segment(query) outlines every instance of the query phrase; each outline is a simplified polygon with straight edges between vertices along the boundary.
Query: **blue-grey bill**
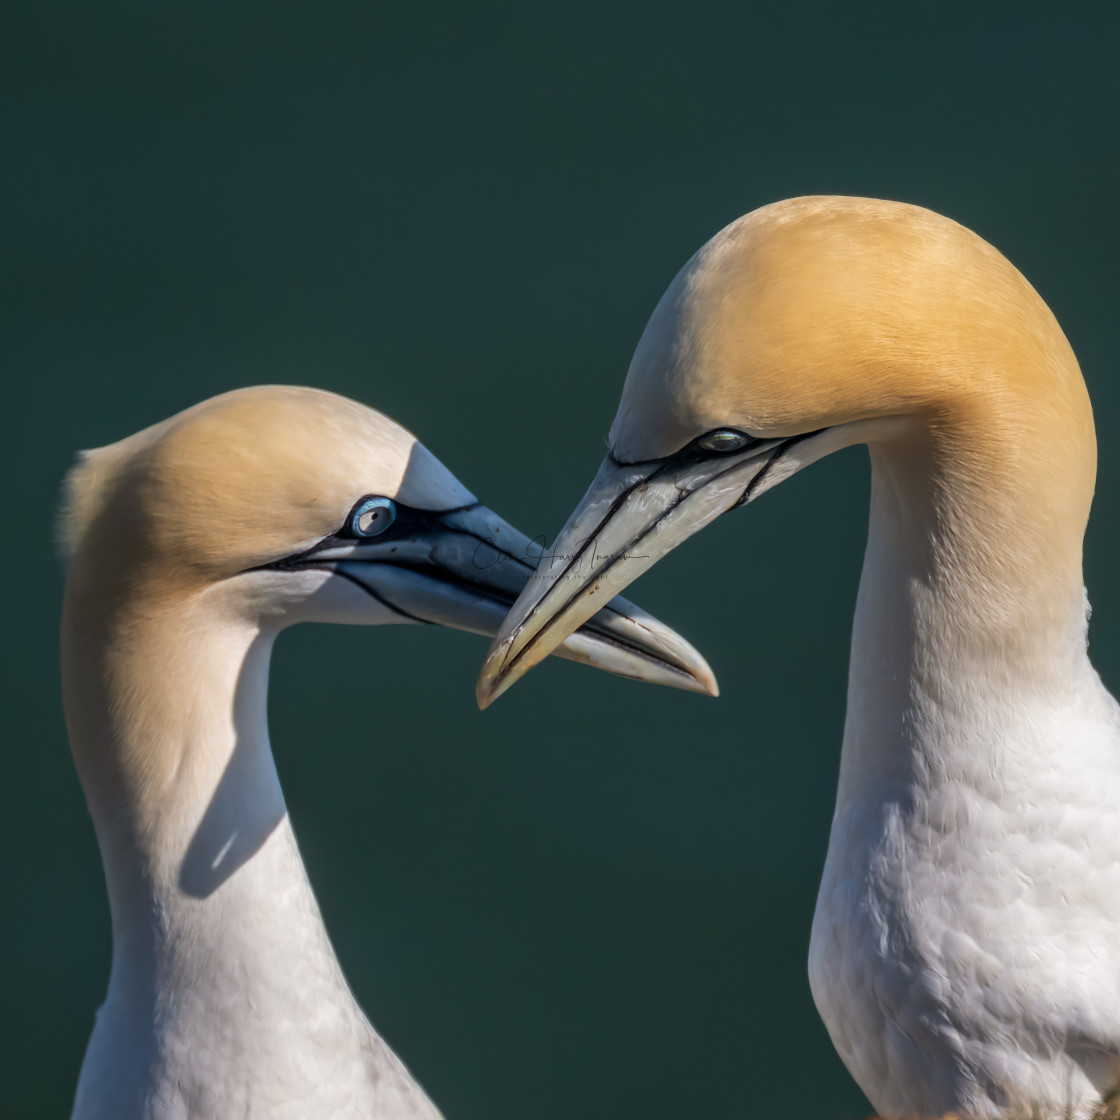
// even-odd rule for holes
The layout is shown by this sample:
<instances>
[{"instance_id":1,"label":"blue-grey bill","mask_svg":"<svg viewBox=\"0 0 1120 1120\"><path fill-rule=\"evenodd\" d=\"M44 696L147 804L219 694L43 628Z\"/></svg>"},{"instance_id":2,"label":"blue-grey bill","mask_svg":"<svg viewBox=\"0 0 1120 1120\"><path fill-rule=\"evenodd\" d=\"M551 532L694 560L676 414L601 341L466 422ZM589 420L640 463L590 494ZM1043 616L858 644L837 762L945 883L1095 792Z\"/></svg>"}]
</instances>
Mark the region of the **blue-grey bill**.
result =
<instances>
[{"instance_id":1,"label":"blue-grey bill","mask_svg":"<svg viewBox=\"0 0 1120 1120\"><path fill-rule=\"evenodd\" d=\"M541 548L486 507L475 506L434 517L432 529L404 539L374 540L320 554L318 559L336 564L341 571L409 619L451 627L493 637L540 561ZM675 631L624 598L617 597L606 603L600 597L581 625L558 643L558 655L620 676L701 693L715 694L718 690L710 668L696 649Z\"/></svg>"}]
</instances>

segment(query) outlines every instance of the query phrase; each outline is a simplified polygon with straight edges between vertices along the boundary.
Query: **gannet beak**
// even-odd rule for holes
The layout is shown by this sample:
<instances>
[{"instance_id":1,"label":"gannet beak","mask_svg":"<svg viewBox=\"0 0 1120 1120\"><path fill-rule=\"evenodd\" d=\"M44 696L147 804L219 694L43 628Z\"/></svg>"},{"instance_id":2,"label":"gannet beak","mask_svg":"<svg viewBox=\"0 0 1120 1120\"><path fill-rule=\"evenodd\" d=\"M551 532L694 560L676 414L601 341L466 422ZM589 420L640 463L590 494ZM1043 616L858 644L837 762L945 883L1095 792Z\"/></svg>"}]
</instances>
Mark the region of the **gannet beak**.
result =
<instances>
[{"instance_id":1,"label":"gannet beak","mask_svg":"<svg viewBox=\"0 0 1120 1120\"><path fill-rule=\"evenodd\" d=\"M481 671L475 692L480 706L485 708L525 673L552 652L607 599L615 595L675 547L723 513L745 503L801 466L792 450L802 437L755 442L747 451L711 458L682 454L663 459L624 466L608 456L582 500L502 624Z\"/></svg>"},{"instance_id":2,"label":"gannet beak","mask_svg":"<svg viewBox=\"0 0 1120 1120\"><path fill-rule=\"evenodd\" d=\"M426 622L493 636L537 565L542 548L481 504L460 509L422 514L407 535L320 548L300 560L304 564L331 568L361 587L405 620ZM700 653L674 631L633 604L620 598L604 605L601 598L587 614L586 625L566 637L558 655L626 677L714 695L718 691L712 672Z\"/></svg>"}]
</instances>

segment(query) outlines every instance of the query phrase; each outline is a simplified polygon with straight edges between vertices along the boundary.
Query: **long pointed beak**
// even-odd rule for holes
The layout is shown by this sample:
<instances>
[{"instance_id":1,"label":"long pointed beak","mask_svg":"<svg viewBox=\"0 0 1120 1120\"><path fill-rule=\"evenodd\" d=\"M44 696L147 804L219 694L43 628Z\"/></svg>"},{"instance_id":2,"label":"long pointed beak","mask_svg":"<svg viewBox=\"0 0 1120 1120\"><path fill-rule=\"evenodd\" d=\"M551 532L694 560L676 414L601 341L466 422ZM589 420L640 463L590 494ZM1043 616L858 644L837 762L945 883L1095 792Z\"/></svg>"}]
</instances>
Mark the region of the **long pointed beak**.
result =
<instances>
[{"instance_id":1,"label":"long pointed beak","mask_svg":"<svg viewBox=\"0 0 1120 1120\"><path fill-rule=\"evenodd\" d=\"M726 511L745 503L801 466L791 457L788 463L780 462L797 439L768 441L739 454L705 458L685 455L633 465L621 465L608 457L584 497L502 624L482 669L476 688L478 704L485 708L536 664L558 648L602 603L633 581L671 550Z\"/></svg>"},{"instance_id":2,"label":"long pointed beak","mask_svg":"<svg viewBox=\"0 0 1120 1120\"><path fill-rule=\"evenodd\" d=\"M538 563L542 548L487 508L479 505L425 516L423 525L410 534L321 551L314 556L317 563L329 562L339 573L355 582L405 620L426 622L493 636ZM607 603L599 599L582 627L565 638L557 654L626 677L714 695L718 687L704 658L677 633L622 597Z\"/></svg>"}]
</instances>

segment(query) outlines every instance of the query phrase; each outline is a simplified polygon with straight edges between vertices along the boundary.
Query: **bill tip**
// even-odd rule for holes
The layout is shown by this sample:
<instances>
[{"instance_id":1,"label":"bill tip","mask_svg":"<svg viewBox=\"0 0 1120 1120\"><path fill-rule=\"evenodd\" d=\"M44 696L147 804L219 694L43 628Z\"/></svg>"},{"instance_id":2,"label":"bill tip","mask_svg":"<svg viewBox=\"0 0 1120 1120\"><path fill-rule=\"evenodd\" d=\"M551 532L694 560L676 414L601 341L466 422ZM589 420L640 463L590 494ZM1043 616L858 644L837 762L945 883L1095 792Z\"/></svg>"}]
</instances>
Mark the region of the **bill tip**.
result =
<instances>
[{"instance_id":1,"label":"bill tip","mask_svg":"<svg viewBox=\"0 0 1120 1120\"><path fill-rule=\"evenodd\" d=\"M480 710L485 710L500 696L506 691L512 682L508 677L500 675L500 671L488 661L484 666L476 683L475 693L477 705Z\"/></svg>"}]
</instances>

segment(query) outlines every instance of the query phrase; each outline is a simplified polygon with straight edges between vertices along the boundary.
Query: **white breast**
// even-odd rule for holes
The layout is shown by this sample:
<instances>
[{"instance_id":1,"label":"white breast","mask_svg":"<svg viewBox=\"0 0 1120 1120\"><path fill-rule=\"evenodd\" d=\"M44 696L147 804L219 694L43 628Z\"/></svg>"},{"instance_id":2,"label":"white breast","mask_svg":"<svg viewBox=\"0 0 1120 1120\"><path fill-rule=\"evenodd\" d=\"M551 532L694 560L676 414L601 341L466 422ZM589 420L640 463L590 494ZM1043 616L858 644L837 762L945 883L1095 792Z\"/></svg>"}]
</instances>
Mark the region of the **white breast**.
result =
<instances>
[{"instance_id":1,"label":"white breast","mask_svg":"<svg viewBox=\"0 0 1120 1120\"><path fill-rule=\"evenodd\" d=\"M913 755L936 759L936 764L915 767L907 780L850 780L839 800L813 926L809 968L813 995L838 1051L877 1110L888 1116L939 1116L955 1110L983 1118L1009 1106L1054 1102L1085 1110L1117 1082L1120 1033L1120 721L1115 704L1086 662L1081 687L1067 697L1019 697L967 720L945 714L924 720ZM877 730L857 717L846 728L845 752L860 753L856 740Z\"/></svg>"}]
</instances>

